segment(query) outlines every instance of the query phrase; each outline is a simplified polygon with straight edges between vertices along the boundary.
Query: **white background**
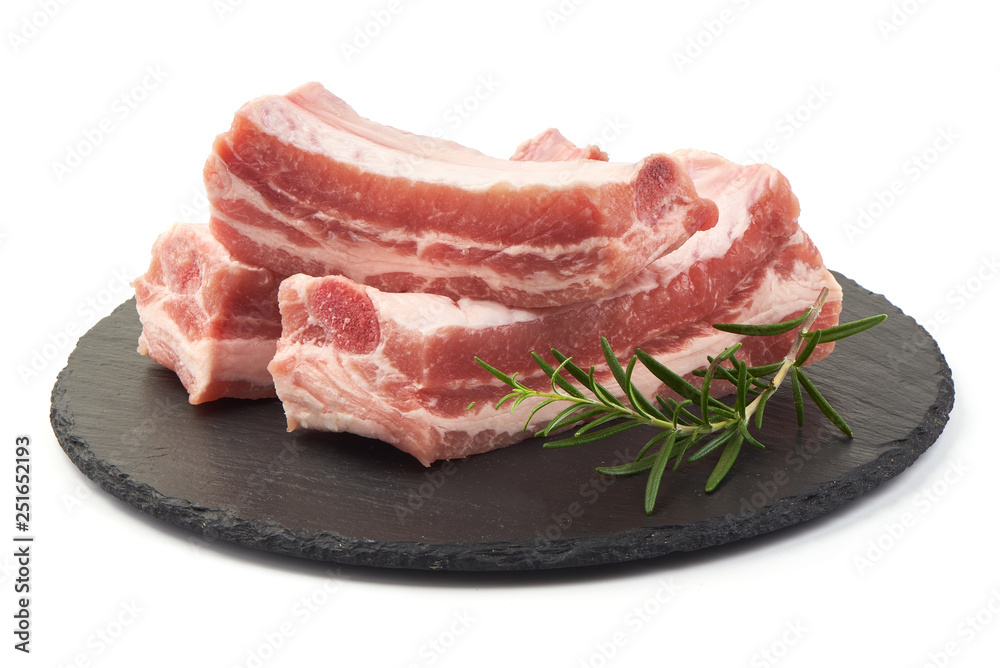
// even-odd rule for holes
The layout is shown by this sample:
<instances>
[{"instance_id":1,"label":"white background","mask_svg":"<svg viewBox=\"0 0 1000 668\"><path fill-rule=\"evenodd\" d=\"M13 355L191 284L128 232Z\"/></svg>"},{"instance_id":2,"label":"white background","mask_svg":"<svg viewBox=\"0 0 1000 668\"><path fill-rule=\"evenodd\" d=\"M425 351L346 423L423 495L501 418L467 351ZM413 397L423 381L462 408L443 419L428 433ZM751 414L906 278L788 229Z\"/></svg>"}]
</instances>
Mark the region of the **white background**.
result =
<instances>
[{"instance_id":1,"label":"white background","mask_svg":"<svg viewBox=\"0 0 1000 668\"><path fill-rule=\"evenodd\" d=\"M996 326L998 223L995 209L1000 6L984 1L704 2L418 2L192 1L165 3L6 0L0 17L3 127L0 262L4 299L0 541L12 546L14 437L28 434L33 444L32 654L13 651L13 548L0 548L0 665L83 665L326 666L635 665L642 661L719 666L992 665L1000 651L1000 576L997 531L995 380L975 368L995 368L988 327ZM211 143L242 103L261 94L284 91L316 79L370 118L414 132L444 134L493 155L506 157L520 141L551 125L579 144L602 138L614 160L636 160L652 152L698 146L741 162L768 161L787 174L803 206L801 221L831 266L887 297L934 332L954 371L958 401L941 439L901 476L830 517L743 544L628 566L521 575L420 574L345 567L332 579L322 565L205 541L140 514L91 484L62 453L48 425L49 391L80 333L132 295L124 281L144 271L154 237L173 220L205 221L200 172ZM322 602L306 618L302 600Z\"/></svg>"}]
</instances>

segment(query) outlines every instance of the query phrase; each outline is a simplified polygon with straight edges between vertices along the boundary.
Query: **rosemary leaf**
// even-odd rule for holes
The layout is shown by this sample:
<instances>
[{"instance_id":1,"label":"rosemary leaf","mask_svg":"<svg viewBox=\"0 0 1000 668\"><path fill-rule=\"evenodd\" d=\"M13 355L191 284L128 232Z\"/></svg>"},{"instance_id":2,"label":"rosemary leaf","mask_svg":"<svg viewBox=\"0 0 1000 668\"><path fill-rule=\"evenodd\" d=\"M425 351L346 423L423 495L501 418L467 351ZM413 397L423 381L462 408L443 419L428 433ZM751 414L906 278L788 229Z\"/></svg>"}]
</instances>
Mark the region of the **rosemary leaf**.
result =
<instances>
[{"instance_id":1,"label":"rosemary leaf","mask_svg":"<svg viewBox=\"0 0 1000 668\"><path fill-rule=\"evenodd\" d=\"M710 366L717 372L723 370L721 366L722 362L728 360L732 361L734 353L738 351L742 346L742 342L737 342L727 348L716 357L706 356ZM704 376L708 369L698 369L692 372L695 376Z\"/></svg>"},{"instance_id":2,"label":"rosemary leaf","mask_svg":"<svg viewBox=\"0 0 1000 668\"><path fill-rule=\"evenodd\" d=\"M541 356L532 351L531 355L536 364L549 378L552 383L554 392L556 385L568 394L577 398L584 398L585 395L559 373L565 367L566 361L560 363L559 368L554 368L545 361Z\"/></svg>"},{"instance_id":3,"label":"rosemary leaf","mask_svg":"<svg viewBox=\"0 0 1000 668\"><path fill-rule=\"evenodd\" d=\"M745 421L741 420L737 423L744 438L754 446L760 449L766 449L766 446L752 436Z\"/></svg>"},{"instance_id":4,"label":"rosemary leaf","mask_svg":"<svg viewBox=\"0 0 1000 668\"><path fill-rule=\"evenodd\" d=\"M758 366L748 367L748 372L755 377L767 376L777 372L783 364L783 362L777 362L772 364Z\"/></svg>"},{"instance_id":5,"label":"rosemary leaf","mask_svg":"<svg viewBox=\"0 0 1000 668\"><path fill-rule=\"evenodd\" d=\"M511 407L511 412L513 412L526 400L532 397L532 395L528 393L519 393L516 397ZM551 403L552 399L547 402Z\"/></svg>"},{"instance_id":6,"label":"rosemary leaf","mask_svg":"<svg viewBox=\"0 0 1000 668\"><path fill-rule=\"evenodd\" d=\"M524 431L528 431L531 421L537 412L549 405L559 400L555 398L549 398L534 406L526 419L524 427ZM515 408L519 402L529 397L527 394L515 401Z\"/></svg>"},{"instance_id":7,"label":"rosemary leaf","mask_svg":"<svg viewBox=\"0 0 1000 668\"><path fill-rule=\"evenodd\" d=\"M625 372L614 353L606 337L601 337L601 346L607 364L620 388L627 398L630 394L627 384Z\"/></svg>"},{"instance_id":8,"label":"rosemary leaf","mask_svg":"<svg viewBox=\"0 0 1000 668\"><path fill-rule=\"evenodd\" d=\"M670 458L677 435L677 431L671 431L666 441L660 448L656 455L648 476L645 492L645 511L647 515L651 515L653 511L660 484L668 459Z\"/></svg>"},{"instance_id":9,"label":"rosemary leaf","mask_svg":"<svg viewBox=\"0 0 1000 668\"><path fill-rule=\"evenodd\" d=\"M691 400L687 399L679 403L672 399L664 399L658 395L655 398L655 399L664 412L675 414L689 423L700 422L700 418L685 409L684 406L694 404Z\"/></svg>"},{"instance_id":10,"label":"rosemary leaf","mask_svg":"<svg viewBox=\"0 0 1000 668\"><path fill-rule=\"evenodd\" d=\"M683 378L675 373L641 349L636 351L636 355L640 362L658 379L684 399L688 399L694 402L700 401L700 390Z\"/></svg>"},{"instance_id":11,"label":"rosemary leaf","mask_svg":"<svg viewBox=\"0 0 1000 668\"><path fill-rule=\"evenodd\" d=\"M677 451L674 460L673 470L676 471L680 466L686 453L700 438L700 432L696 430L692 432L682 440L678 438L678 444L675 448Z\"/></svg>"},{"instance_id":12,"label":"rosemary leaf","mask_svg":"<svg viewBox=\"0 0 1000 668\"><path fill-rule=\"evenodd\" d=\"M877 315L815 331L821 331L820 343L835 341L857 334L873 327L886 320L888 316L884 314Z\"/></svg>"},{"instance_id":13,"label":"rosemary leaf","mask_svg":"<svg viewBox=\"0 0 1000 668\"><path fill-rule=\"evenodd\" d=\"M650 411L646 408L653 409L631 381L637 359L634 355L630 360L627 368L625 372L623 389L630 404L635 411L647 418L652 417L654 412L659 413L654 409Z\"/></svg>"},{"instance_id":14,"label":"rosemary leaf","mask_svg":"<svg viewBox=\"0 0 1000 668\"><path fill-rule=\"evenodd\" d=\"M655 406L640 393L636 393L636 400L643 410L656 419L666 422L671 420L666 413Z\"/></svg>"},{"instance_id":15,"label":"rosemary leaf","mask_svg":"<svg viewBox=\"0 0 1000 668\"><path fill-rule=\"evenodd\" d=\"M724 408L714 408L710 409L710 422L709 426L712 426L711 423L726 423L731 422L738 418L735 412L732 408L728 406Z\"/></svg>"},{"instance_id":16,"label":"rosemary leaf","mask_svg":"<svg viewBox=\"0 0 1000 668\"><path fill-rule=\"evenodd\" d=\"M520 393L515 391L507 394L503 397L495 404L494 409L498 410L508 401L513 398L520 396Z\"/></svg>"},{"instance_id":17,"label":"rosemary leaf","mask_svg":"<svg viewBox=\"0 0 1000 668\"><path fill-rule=\"evenodd\" d=\"M796 371L802 386L810 397L828 419L849 438L853 437L852 431L844 419L842 418L808 378L802 369L796 369Z\"/></svg>"},{"instance_id":18,"label":"rosemary leaf","mask_svg":"<svg viewBox=\"0 0 1000 668\"><path fill-rule=\"evenodd\" d=\"M667 416L655 406L640 392L635 387L631 380L637 360L637 356L633 355L626 370L626 383L630 390L629 399L636 411L654 419L658 419L664 421L668 420Z\"/></svg>"},{"instance_id":19,"label":"rosemary leaf","mask_svg":"<svg viewBox=\"0 0 1000 668\"><path fill-rule=\"evenodd\" d=\"M736 377L729 369L720 366L715 373L715 377L723 379L729 382L735 386L738 381ZM764 374L753 374L752 368L748 367L749 381L755 386L761 388L765 388L769 386L769 382L756 377ZM693 371L692 374L698 377L703 377L708 370L705 368L700 368ZM775 367L775 371L782 365L779 362Z\"/></svg>"},{"instance_id":20,"label":"rosemary leaf","mask_svg":"<svg viewBox=\"0 0 1000 668\"><path fill-rule=\"evenodd\" d=\"M666 430L662 430L651 438L640 450L636 457L636 461L640 459L656 444L668 437L672 433L677 433Z\"/></svg>"},{"instance_id":21,"label":"rosemary leaf","mask_svg":"<svg viewBox=\"0 0 1000 668\"><path fill-rule=\"evenodd\" d=\"M730 438L718 462L710 475L705 487L706 492L713 492L728 473L735 462L744 441L744 434L737 428Z\"/></svg>"},{"instance_id":22,"label":"rosemary leaf","mask_svg":"<svg viewBox=\"0 0 1000 668\"><path fill-rule=\"evenodd\" d=\"M475 361L488 372L509 386L516 387L515 380L516 373L514 376L510 376L500 371L487 363L478 357L474 357Z\"/></svg>"},{"instance_id":23,"label":"rosemary leaf","mask_svg":"<svg viewBox=\"0 0 1000 668\"><path fill-rule=\"evenodd\" d=\"M765 391L758 404L755 413L755 425L758 430L761 430L765 407L768 399L770 397L771 391Z\"/></svg>"},{"instance_id":24,"label":"rosemary leaf","mask_svg":"<svg viewBox=\"0 0 1000 668\"><path fill-rule=\"evenodd\" d=\"M589 420L603 414L605 409L602 407L595 407L585 404L572 404L561 412L554 418L549 423L539 434L546 437L553 433L578 422Z\"/></svg>"},{"instance_id":25,"label":"rosemary leaf","mask_svg":"<svg viewBox=\"0 0 1000 668\"><path fill-rule=\"evenodd\" d=\"M737 342L726 348L723 352L719 354L716 358L721 362L732 358L734 354L742 348L742 342Z\"/></svg>"},{"instance_id":26,"label":"rosemary leaf","mask_svg":"<svg viewBox=\"0 0 1000 668\"><path fill-rule=\"evenodd\" d=\"M702 459L728 440L738 431L738 426L733 424L708 442L688 458L687 462L693 462Z\"/></svg>"},{"instance_id":27,"label":"rosemary leaf","mask_svg":"<svg viewBox=\"0 0 1000 668\"><path fill-rule=\"evenodd\" d=\"M746 362L740 361L737 364L737 379L736 400L734 410L739 417L745 419L745 411L747 403L748 378Z\"/></svg>"},{"instance_id":28,"label":"rosemary leaf","mask_svg":"<svg viewBox=\"0 0 1000 668\"><path fill-rule=\"evenodd\" d=\"M594 367L592 366L589 371L588 376L589 387L595 395L598 400L605 405L617 408L625 408L624 404L620 401L606 388L594 378Z\"/></svg>"},{"instance_id":29,"label":"rosemary leaf","mask_svg":"<svg viewBox=\"0 0 1000 668\"><path fill-rule=\"evenodd\" d=\"M714 329L729 333L751 336L771 336L785 333L793 330L804 322L812 309L808 309L801 316L792 320L766 325L736 324L732 324L718 323L713 325Z\"/></svg>"},{"instance_id":30,"label":"rosemary leaf","mask_svg":"<svg viewBox=\"0 0 1000 668\"><path fill-rule=\"evenodd\" d=\"M795 360L794 362L794 366L799 367L803 366L812 354L819 342L821 337L821 330L815 330L807 335L805 338L806 344Z\"/></svg>"},{"instance_id":31,"label":"rosemary leaf","mask_svg":"<svg viewBox=\"0 0 1000 668\"><path fill-rule=\"evenodd\" d=\"M701 389L699 393L699 403L703 417L703 421L706 426L710 426L711 417L710 410L717 416L721 410L721 414L727 416L733 411L729 406L711 396L711 383L725 358L721 355L711 361L704 375Z\"/></svg>"},{"instance_id":32,"label":"rosemary leaf","mask_svg":"<svg viewBox=\"0 0 1000 668\"><path fill-rule=\"evenodd\" d=\"M675 406L672 415L671 422L674 429L677 430L678 421L684 412L693 419L693 415L684 410L684 406L693 403L689 400L685 400L682 402L678 402L674 401Z\"/></svg>"},{"instance_id":33,"label":"rosemary leaf","mask_svg":"<svg viewBox=\"0 0 1000 668\"><path fill-rule=\"evenodd\" d=\"M796 411L797 423L800 428L804 425L804 404L799 376L800 368L793 367L790 374L794 402Z\"/></svg>"},{"instance_id":34,"label":"rosemary leaf","mask_svg":"<svg viewBox=\"0 0 1000 668\"><path fill-rule=\"evenodd\" d=\"M576 381L588 389L592 389L589 384L589 378L587 373L574 363L572 362L570 358L559 351L555 349L550 349L553 356Z\"/></svg>"},{"instance_id":35,"label":"rosemary leaf","mask_svg":"<svg viewBox=\"0 0 1000 668\"><path fill-rule=\"evenodd\" d=\"M642 422L633 420L598 431L589 433L582 435L556 441L546 442L542 447L549 448L556 448L569 447L594 442L642 425Z\"/></svg>"},{"instance_id":36,"label":"rosemary leaf","mask_svg":"<svg viewBox=\"0 0 1000 668\"><path fill-rule=\"evenodd\" d=\"M618 412L606 412L605 408L605 414L592 421L585 424L576 431L574 435L579 436L586 433L591 430L606 423L623 417L623 414Z\"/></svg>"},{"instance_id":37,"label":"rosemary leaf","mask_svg":"<svg viewBox=\"0 0 1000 668\"><path fill-rule=\"evenodd\" d=\"M621 465L610 467L597 467L595 470L602 475L620 477L618 476L629 476L649 470L653 465L656 455L652 455Z\"/></svg>"}]
</instances>

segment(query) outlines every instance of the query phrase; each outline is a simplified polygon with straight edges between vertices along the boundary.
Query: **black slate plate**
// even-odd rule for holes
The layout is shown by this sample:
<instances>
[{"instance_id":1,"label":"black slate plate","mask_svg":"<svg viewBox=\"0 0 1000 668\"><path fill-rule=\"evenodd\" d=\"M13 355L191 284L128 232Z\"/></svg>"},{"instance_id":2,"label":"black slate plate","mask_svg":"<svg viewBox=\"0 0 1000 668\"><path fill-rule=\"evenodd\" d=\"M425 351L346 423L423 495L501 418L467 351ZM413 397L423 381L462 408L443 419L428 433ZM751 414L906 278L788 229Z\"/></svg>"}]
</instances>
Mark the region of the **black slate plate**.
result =
<instances>
[{"instance_id":1,"label":"black slate plate","mask_svg":"<svg viewBox=\"0 0 1000 668\"><path fill-rule=\"evenodd\" d=\"M80 469L110 493L149 514L197 532L268 551L342 563L411 569L520 570L614 563L703 548L779 529L828 513L901 472L938 438L955 398L950 370L933 339L914 321L882 298L839 276L845 291L843 320L888 312L889 320L874 331L838 343L834 354L813 367L812 378L855 430L855 439L845 439L815 410L808 410L805 428L798 429L787 390L771 399L761 438L770 448L745 452L718 491L706 495L702 488L714 461L702 461L667 476L653 517L642 513L644 478L608 479L594 473L594 465L620 463L632 457L648 436L635 429L612 441L564 450L545 450L537 440L461 461L440 463L428 469L386 444L352 435L287 431L280 402L227 400L192 407L175 375L134 352L140 328L133 301L127 302L83 336L53 388L51 420L61 446Z\"/></svg>"}]
</instances>

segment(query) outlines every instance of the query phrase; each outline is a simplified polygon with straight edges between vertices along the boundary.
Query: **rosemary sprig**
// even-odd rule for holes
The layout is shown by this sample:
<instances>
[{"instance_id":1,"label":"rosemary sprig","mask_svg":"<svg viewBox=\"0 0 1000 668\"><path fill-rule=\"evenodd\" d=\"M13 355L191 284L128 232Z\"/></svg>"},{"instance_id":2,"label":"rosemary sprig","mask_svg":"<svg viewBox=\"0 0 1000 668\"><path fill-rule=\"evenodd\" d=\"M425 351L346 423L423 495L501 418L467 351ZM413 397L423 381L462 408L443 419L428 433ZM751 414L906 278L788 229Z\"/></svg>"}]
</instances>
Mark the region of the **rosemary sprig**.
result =
<instances>
[{"instance_id":1,"label":"rosemary sprig","mask_svg":"<svg viewBox=\"0 0 1000 668\"><path fill-rule=\"evenodd\" d=\"M818 344L839 340L870 329L887 319L883 314L823 329L811 330L826 301L828 290L824 288L814 304L799 318L767 325L715 324L715 329L744 336L775 336L798 329L794 341L781 362L751 368L735 356L742 344L736 343L708 360L707 366L693 372L701 383L693 383L672 371L642 350L637 350L624 368L605 338L601 339L604 358L620 391L614 393L595 379L595 367L585 371L556 349L550 351L558 364L555 368L534 352L531 357L550 380L550 391L535 390L476 357L482 367L512 389L496 405L496 410L509 403L511 412L528 399L539 399L525 421L525 431L538 411L560 401L567 405L538 432L544 437L579 424L571 436L547 442L544 447L559 448L591 443L639 426L651 426L659 430L642 448L633 462L595 469L607 476L630 476L648 471L644 505L647 515L653 512L663 475L670 465L674 471L684 462L695 462L723 448L705 486L706 493L714 491L730 471L745 443L760 449L766 447L751 434L751 423L760 430L767 401L789 376L799 425L804 424L804 392L828 419L850 438L852 430L802 370ZM631 379L639 363L681 399L641 395ZM729 382L735 387L735 400L731 406L711 396L713 381Z\"/></svg>"}]
</instances>

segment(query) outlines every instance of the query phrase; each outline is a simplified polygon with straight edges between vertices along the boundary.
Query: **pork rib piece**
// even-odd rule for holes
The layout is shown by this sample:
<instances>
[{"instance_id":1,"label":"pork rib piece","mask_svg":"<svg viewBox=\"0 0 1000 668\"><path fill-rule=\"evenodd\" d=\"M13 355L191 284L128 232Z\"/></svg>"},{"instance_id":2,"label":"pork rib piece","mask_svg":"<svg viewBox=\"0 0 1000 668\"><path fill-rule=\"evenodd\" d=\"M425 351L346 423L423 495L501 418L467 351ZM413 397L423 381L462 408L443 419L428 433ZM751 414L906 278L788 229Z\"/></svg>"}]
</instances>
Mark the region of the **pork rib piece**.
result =
<instances>
[{"instance_id":1,"label":"pork rib piece","mask_svg":"<svg viewBox=\"0 0 1000 668\"><path fill-rule=\"evenodd\" d=\"M284 276L299 272L315 275L339 274L386 291L421 292L486 299L521 307L544 307L597 299L627 282L655 259L677 248L695 232L716 224L716 204L699 196L684 170L673 157L658 153L633 164L577 159L566 162L523 162L491 158L451 142L410 134L368 121L318 84L307 84L284 96L264 96L239 109L230 130L218 137L204 169L214 234L237 259Z\"/></svg>"},{"instance_id":2,"label":"pork rib piece","mask_svg":"<svg viewBox=\"0 0 1000 668\"><path fill-rule=\"evenodd\" d=\"M714 312L736 287L800 231L798 224L799 204L784 175L768 165L740 166L712 153L691 150L674 153L701 193L717 202L720 212L718 225L695 233L682 247L654 262L629 283L605 298L567 306L544 309L497 309L459 299L459 308L477 313L474 327L463 322L456 326L428 318L417 327L404 318L391 326L408 336L388 339L382 349L385 363L410 377L423 388L441 388L482 382L484 375L472 358L490 350L491 362L503 370L520 372L522 379L540 372L527 355L532 351L544 351L554 347L570 355L584 368L603 359L598 339L607 337L615 350L628 357L637 346L662 333L677 330ZM813 263L821 266L821 256L805 237L799 251ZM446 310L451 301L425 300L423 310ZM492 342L502 339L502 347Z\"/></svg>"},{"instance_id":3,"label":"pork rib piece","mask_svg":"<svg viewBox=\"0 0 1000 668\"><path fill-rule=\"evenodd\" d=\"M539 412L525 434L522 430L528 404L514 414L491 406L506 390L494 379L452 388L428 388L387 364L383 350L397 338L408 340L417 355L419 346L398 323L410 328L446 322L452 327L479 329L485 336L480 354L489 361L506 344L499 327L487 324L496 320L498 305L448 303L445 298L420 294L386 294L341 277L316 278L299 275L283 280L278 294L284 328L275 357L269 366L291 430L299 427L351 432L383 440L411 454L424 464L484 452L522 440L562 409L555 404ZM687 374L705 363L705 355L717 353L740 338L711 328L712 322L735 321L766 324L799 314L812 303L823 286L832 291L817 327L836 323L841 299L840 287L825 268L801 257L802 239L792 241L727 298L714 312L679 330L652 338L644 348L677 373ZM752 365L775 362L786 352L793 333L769 342L750 338L739 356ZM632 378L642 393L659 391L661 383L643 370ZM832 343L815 352L817 360L831 351ZM607 366L599 365L597 377L607 380ZM543 384L538 376L527 384Z\"/></svg>"},{"instance_id":4,"label":"pork rib piece","mask_svg":"<svg viewBox=\"0 0 1000 668\"><path fill-rule=\"evenodd\" d=\"M151 263L147 272L134 281L137 307L143 326L137 351L175 372L188 392L190 404L198 404L223 397L258 398L275 396L273 382L265 367L273 356L280 331L280 316L277 304L278 281L271 271L247 265L235 260L211 235L206 225L174 224L154 242Z\"/></svg>"},{"instance_id":5,"label":"pork rib piece","mask_svg":"<svg viewBox=\"0 0 1000 668\"><path fill-rule=\"evenodd\" d=\"M268 270L251 267L233 259L228 252L210 233L207 225L175 225L162 235L153 248L151 266L147 273L136 280L137 305L143 324L138 351L175 371L188 391L191 403L197 404L224 397L261 398L276 396L267 366L273 356L280 331L280 316L277 306L277 278ZM554 151L568 160L574 155L591 155L594 147L578 148L556 131L547 131L521 145L535 144L533 153L555 161Z\"/></svg>"}]
</instances>

